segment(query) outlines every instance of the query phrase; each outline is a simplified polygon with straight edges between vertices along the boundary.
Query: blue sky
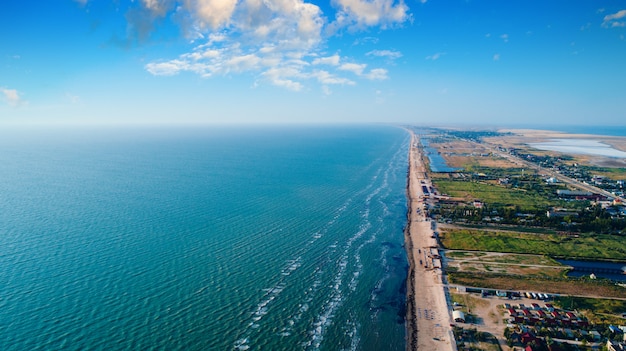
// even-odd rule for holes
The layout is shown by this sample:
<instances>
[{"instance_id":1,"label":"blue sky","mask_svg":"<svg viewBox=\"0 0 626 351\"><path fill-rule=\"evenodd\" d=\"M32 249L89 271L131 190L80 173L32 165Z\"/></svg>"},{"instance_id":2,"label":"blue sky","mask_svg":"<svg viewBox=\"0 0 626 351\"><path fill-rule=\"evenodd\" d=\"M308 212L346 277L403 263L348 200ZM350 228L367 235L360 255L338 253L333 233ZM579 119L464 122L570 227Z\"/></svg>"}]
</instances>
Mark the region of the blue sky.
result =
<instances>
[{"instance_id":1,"label":"blue sky","mask_svg":"<svg viewBox=\"0 0 626 351\"><path fill-rule=\"evenodd\" d=\"M551 1L337 0L313 3L300 0L57 0L53 1L9 0L0 4L0 123L339 123L374 122L436 124L583 124L626 125L626 4L622 1Z\"/></svg>"}]
</instances>

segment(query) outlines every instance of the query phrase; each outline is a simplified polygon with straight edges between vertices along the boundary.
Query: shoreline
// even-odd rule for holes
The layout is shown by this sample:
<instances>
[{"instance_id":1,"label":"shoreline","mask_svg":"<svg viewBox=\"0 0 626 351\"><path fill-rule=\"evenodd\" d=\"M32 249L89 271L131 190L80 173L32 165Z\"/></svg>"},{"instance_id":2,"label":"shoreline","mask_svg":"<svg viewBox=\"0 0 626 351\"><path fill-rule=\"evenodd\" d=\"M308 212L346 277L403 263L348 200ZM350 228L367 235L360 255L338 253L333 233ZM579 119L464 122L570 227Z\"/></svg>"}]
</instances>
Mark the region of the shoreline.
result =
<instances>
[{"instance_id":1,"label":"shoreline","mask_svg":"<svg viewBox=\"0 0 626 351\"><path fill-rule=\"evenodd\" d=\"M405 247L409 264L407 283L406 321L407 325L406 350L412 351L417 350L429 351L440 350L457 350L451 327L451 319L443 279L437 240L434 233L436 224L427 215L427 208L434 202L430 198L430 193L428 189L432 189L432 185L427 175L422 153L419 147L419 140L415 133L409 130L411 137L409 148L409 168L407 176L407 222L404 232Z\"/></svg>"}]
</instances>

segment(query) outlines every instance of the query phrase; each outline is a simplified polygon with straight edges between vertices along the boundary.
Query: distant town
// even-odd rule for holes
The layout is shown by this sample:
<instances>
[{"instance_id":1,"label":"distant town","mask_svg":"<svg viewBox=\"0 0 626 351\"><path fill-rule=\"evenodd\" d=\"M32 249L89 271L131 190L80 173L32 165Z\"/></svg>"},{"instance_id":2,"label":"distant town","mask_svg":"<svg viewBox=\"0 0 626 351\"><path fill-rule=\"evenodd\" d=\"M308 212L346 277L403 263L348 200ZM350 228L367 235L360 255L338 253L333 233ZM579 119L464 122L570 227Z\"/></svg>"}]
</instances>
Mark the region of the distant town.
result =
<instances>
[{"instance_id":1,"label":"distant town","mask_svg":"<svg viewBox=\"0 0 626 351\"><path fill-rule=\"evenodd\" d=\"M617 150L626 150L626 138L566 134L546 131L494 131L412 128L420 141L418 145L433 185L419 196L427 198L425 216L432 222L439 252L435 269L441 269L450 311L451 326L455 341L454 350L626 350L626 205L624 201L624 182L626 178L626 162L619 158L571 152L543 150L534 147L535 143L556 139L579 140L596 139Z\"/></svg>"}]
</instances>

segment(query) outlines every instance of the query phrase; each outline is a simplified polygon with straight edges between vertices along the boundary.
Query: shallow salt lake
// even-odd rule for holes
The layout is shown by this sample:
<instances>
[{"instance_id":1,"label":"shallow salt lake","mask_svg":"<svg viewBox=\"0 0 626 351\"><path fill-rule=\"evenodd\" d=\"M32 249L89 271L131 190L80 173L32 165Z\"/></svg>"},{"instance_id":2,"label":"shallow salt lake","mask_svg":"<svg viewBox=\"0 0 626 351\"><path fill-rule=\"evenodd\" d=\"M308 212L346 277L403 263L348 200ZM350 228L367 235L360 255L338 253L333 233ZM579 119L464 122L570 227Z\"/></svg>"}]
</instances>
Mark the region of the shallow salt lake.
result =
<instances>
[{"instance_id":1,"label":"shallow salt lake","mask_svg":"<svg viewBox=\"0 0 626 351\"><path fill-rule=\"evenodd\" d=\"M540 150L555 151L567 153L604 156L618 158L626 158L626 152L618 150L607 144L596 140L584 139L553 139L552 141L537 143L529 143L528 145Z\"/></svg>"}]
</instances>

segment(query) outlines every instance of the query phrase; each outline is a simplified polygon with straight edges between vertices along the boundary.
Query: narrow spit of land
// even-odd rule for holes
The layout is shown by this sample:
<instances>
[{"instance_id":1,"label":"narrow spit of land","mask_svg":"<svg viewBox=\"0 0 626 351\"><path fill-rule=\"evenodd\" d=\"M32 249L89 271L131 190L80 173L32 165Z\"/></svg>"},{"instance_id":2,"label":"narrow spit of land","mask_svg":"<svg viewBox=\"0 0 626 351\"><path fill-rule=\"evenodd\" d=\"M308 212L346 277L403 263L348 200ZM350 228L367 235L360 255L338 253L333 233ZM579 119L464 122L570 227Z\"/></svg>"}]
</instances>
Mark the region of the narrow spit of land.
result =
<instances>
[{"instance_id":1,"label":"narrow spit of land","mask_svg":"<svg viewBox=\"0 0 626 351\"><path fill-rule=\"evenodd\" d=\"M410 264L407 285L407 350L433 351L440 350L456 350L455 343L450 325L451 321L442 278L441 263L437 250L437 242L434 236L433 226L427 214L431 193L432 185L427 175L418 137L412 133L409 155L409 169L407 190L408 200L408 221L405 233L405 243Z\"/></svg>"}]
</instances>

